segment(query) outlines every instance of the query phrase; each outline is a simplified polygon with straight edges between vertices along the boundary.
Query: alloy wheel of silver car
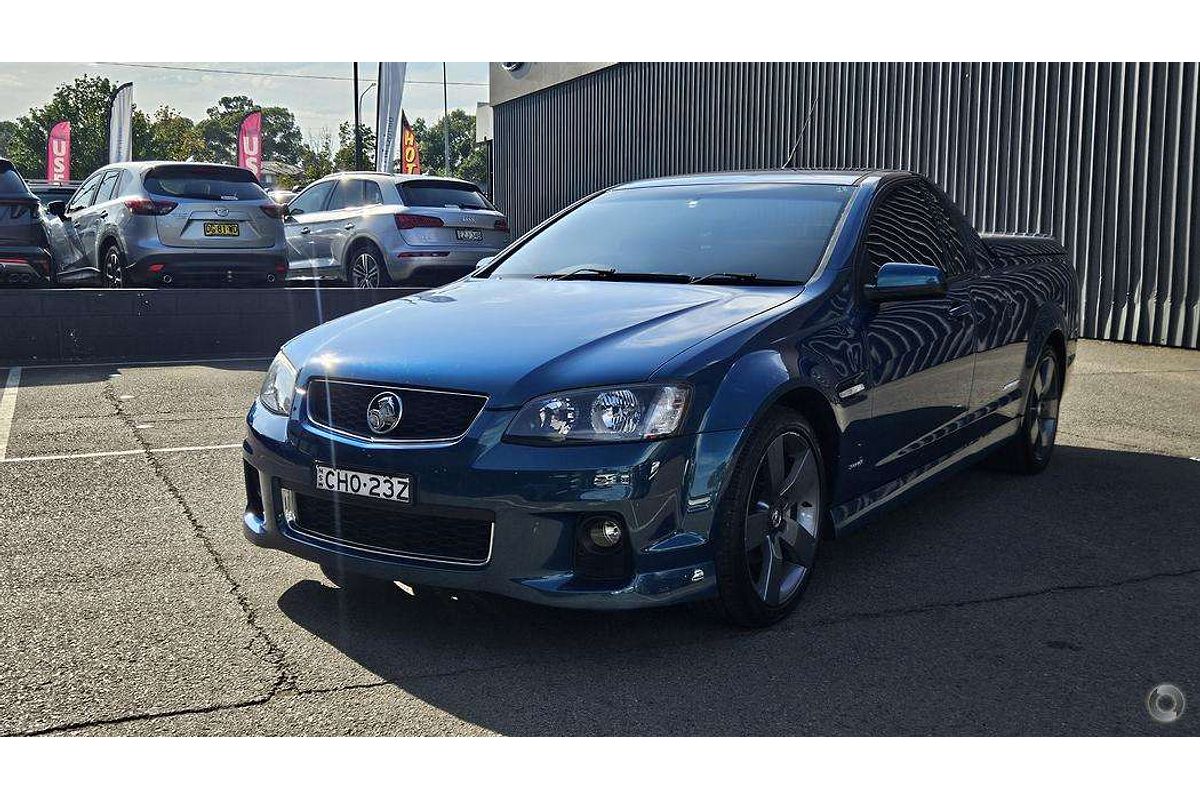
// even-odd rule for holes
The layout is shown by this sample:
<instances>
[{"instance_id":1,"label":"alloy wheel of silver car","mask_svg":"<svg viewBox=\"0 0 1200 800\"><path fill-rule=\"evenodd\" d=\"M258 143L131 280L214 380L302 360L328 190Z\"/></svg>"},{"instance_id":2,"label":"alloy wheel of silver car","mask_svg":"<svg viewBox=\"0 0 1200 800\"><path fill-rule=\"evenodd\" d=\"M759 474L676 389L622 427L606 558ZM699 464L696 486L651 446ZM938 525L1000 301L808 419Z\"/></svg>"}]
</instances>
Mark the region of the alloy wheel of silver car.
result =
<instances>
[{"instance_id":1,"label":"alloy wheel of silver car","mask_svg":"<svg viewBox=\"0 0 1200 800\"><path fill-rule=\"evenodd\" d=\"M355 258L351 267L351 283L354 288L378 288L380 284L380 268L379 263L375 256L369 251L362 251Z\"/></svg>"},{"instance_id":2,"label":"alloy wheel of silver car","mask_svg":"<svg viewBox=\"0 0 1200 800\"><path fill-rule=\"evenodd\" d=\"M110 288L122 288L124 280L124 267L120 252L116 247L110 247L104 257L103 276L104 284Z\"/></svg>"},{"instance_id":3,"label":"alloy wheel of silver car","mask_svg":"<svg viewBox=\"0 0 1200 800\"><path fill-rule=\"evenodd\" d=\"M777 436L766 449L754 477L745 515L744 542L748 567L756 595L768 606L784 606L801 587L812 570L823 512L818 461L805 439L793 430Z\"/></svg>"},{"instance_id":4,"label":"alloy wheel of silver car","mask_svg":"<svg viewBox=\"0 0 1200 800\"><path fill-rule=\"evenodd\" d=\"M1060 399L1057 358L1052 350L1048 350L1042 357L1034 373L1030 392L1027 423L1030 442L1035 459L1040 461L1047 458L1056 436Z\"/></svg>"}]
</instances>

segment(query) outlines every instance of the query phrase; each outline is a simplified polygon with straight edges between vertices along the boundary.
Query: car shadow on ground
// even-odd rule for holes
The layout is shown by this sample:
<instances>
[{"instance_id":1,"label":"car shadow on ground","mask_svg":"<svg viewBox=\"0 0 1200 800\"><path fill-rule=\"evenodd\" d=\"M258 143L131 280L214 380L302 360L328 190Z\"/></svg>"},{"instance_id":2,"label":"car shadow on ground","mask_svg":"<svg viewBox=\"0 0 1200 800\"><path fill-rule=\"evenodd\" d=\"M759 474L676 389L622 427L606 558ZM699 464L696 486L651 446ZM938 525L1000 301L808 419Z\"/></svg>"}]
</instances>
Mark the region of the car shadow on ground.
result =
<instances>
[{"instance_id":1,"label":"car shadow on ground","mask_svg":"<svg viewBox=\"0 0 1200 800\"><path fill-rule=\"evenodd\" d=\"M1140 704L1148 687L1168 679L1200 689L1200 648L1188 631L1200 592L1200 537L1196 537L1195 498L1180 494L1200 485L1200 461L1060 445L1051 469L1033 479L977 468L950 480L857 533L823 548L812 585L795 615L769 631L742 631L683 607L608 613L565 611L483 596L420 600L400 592L382 601L360 600L315 580L297 582L278 599L286 616L385 681L465 721L505 734L667 734L1134 733L1195 732L1197 726L1154 726Z\"/></svg>"}]
</instances>

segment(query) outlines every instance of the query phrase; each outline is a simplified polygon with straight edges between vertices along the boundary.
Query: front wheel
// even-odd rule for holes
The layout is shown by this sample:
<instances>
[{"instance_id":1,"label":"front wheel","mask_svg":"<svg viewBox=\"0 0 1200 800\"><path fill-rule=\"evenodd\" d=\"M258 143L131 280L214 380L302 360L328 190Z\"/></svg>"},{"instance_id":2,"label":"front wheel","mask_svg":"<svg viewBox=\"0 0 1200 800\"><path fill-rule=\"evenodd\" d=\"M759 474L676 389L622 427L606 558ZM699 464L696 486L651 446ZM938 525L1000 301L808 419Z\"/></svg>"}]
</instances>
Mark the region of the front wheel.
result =
<instances>
[{"instance_id":1,"label":"front wheel","mask_svg":"<svg viewBox=\"0 0 1200 800\"><path fill-rule=\"evenodd\" d=\"M789 614L799 601L810 580L819 541L826 523L828 498L823 455L813 428L801 414L782 409L769 412L752 434L733 472L733 478L719 514L716 532L718 597L715 604L730 622L747 627L761 627L775 623Z\"/></svg>"}]
</instances>

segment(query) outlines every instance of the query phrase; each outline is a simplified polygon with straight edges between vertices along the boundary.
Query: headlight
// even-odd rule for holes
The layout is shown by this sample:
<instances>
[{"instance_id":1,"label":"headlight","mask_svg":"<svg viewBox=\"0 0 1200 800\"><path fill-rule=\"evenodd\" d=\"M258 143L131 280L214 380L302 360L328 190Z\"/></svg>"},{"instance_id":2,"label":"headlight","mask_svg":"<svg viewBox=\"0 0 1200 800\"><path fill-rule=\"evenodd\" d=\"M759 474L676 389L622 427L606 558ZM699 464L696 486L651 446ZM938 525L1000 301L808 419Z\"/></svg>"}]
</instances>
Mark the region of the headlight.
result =
<instances>
[{"instance_id":1,"label":"headlight","mask_svg":"<svg viewBox=\"0 0 1200 800\"><path fill-rule=\"evenodd\" d=\"M509 425L506 435L507 439L534 443L637 441L659 438L675 434L682 424L690 390L685 386L673 384L653 384L610 387L562 392L537 398L527 403Z\"/></svg>"},{"instance_id":2,"label":"headlight","mask_svg":"<svg viewBox=\"0 0 1200 800\"><path fill-rule=\"evenodd\" d=\"M270 365L259 393L259 401L267 410L275 414L286 415L290 414L294 395L297 372L281 350Z\"/></svg>"}]
</instances>

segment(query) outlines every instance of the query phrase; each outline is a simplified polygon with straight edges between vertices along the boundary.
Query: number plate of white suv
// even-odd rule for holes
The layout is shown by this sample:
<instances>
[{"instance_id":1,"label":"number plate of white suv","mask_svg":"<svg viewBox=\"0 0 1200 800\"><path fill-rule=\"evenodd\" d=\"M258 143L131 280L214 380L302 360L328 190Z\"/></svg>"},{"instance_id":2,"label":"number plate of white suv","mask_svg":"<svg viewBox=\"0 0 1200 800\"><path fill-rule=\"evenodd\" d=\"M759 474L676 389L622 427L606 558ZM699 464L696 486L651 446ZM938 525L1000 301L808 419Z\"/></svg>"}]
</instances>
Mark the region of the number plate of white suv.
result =
<instances>
[{"instance_id":1,"label":"number plate of white suv","mask_svg":"<svg viewBox=\"0 0 1200 800\"><path fill-rule=\"evenodd\" d=\"M483 232L479 230L467 229L460 228L455 230L458 241L483 241Z\"/></svg>"},{"instance_id":2,"label":"number plate of white suv","mask_svg":"<svg viewBox=\"0 0 1200 800\"><path fill-rule=\"evenodd\" d=\"M383 475L339 469L317 464L315 468L315 485L318 489L404 503L411 503L410 480L408 476Z\"/></svg>"}]
</instances>

